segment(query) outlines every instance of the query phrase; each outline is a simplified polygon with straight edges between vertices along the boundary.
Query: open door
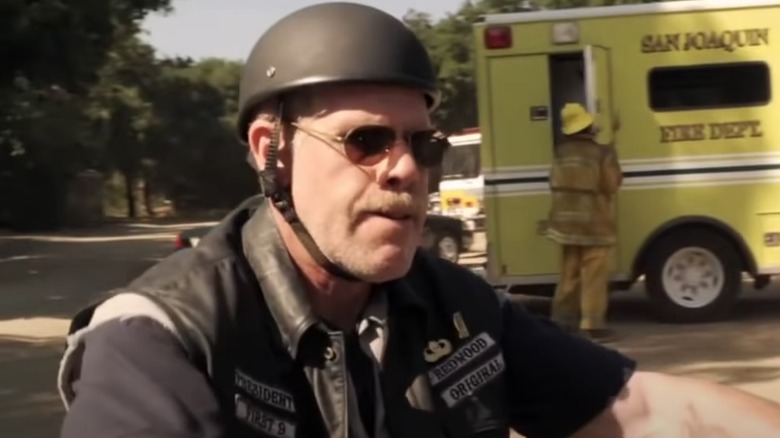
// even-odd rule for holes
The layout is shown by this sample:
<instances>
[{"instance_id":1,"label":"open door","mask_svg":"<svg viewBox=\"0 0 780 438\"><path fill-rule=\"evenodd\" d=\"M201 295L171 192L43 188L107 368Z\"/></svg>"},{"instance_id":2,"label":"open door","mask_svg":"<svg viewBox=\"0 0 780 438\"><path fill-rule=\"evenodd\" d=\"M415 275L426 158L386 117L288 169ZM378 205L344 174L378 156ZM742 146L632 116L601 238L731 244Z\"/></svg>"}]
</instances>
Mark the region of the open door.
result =
<instances>
[{"instance_id":1,"label":"open door","mask_svg":"<svg viewBox=\"0 0 780 438\"><path fill-rule=\"evenodd\" d=\"M516 284L523 282L538 282L540 276L550 277L559 271L560 251L558 246L538 232L539 222L548 216L550 201L547 174L553 151L552 123L554 111L551 107L549 55L545 54L497 56L488 59L488 88L480 94L490 115L490 130L483 133L483 142L488 133L487 150L483 149L483 162L495 168L491 175L485 174L485 198L488 251L488 272L491 279Z\"/></svg>"},{"instance_id":2,"label":"open door","mask_svg":"<svg viewBox=\"0 0 780 438\"><path fill-rule=\"evenodd\" d=\"M595 115L596 141L602 144L608 144L615 141L615 134L613 124L617 116L613 98L611 78L611 63L610 50L605 47L593 45L585 46L584 54L584 72L586 105L588 110ZM618 267L619 247L617 244L612 252L611 270L613 274ZM618 200L616 196L614 215L618 214Z\"/></svg>"},{"instance_id":3,"label":"open door","mask_svg":"<svg viewBox=\"0 0 780 438\"><path fill-rule=\"evenodd\" d=\"M598 131L596 138L599 143L606 144L614 141L613 123L616 117L613 105L611 77L611 65L610 50L603 46L589 45L584 48L584 72L586 103L587 108L596 117L595 126Z\"/></svg>"}]
</instances>

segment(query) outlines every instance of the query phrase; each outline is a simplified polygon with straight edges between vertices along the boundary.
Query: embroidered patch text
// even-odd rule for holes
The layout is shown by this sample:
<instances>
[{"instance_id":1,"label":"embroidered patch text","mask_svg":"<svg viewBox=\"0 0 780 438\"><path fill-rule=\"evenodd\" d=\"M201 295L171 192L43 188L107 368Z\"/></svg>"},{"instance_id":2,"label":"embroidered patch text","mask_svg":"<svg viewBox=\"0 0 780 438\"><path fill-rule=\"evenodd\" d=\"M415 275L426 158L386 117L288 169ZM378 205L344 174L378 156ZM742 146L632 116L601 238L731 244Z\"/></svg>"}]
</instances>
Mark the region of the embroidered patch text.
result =
<instances>
[{"instance_id":1,"label":"embroidered patch text","mask_svg":"<svg viewBox=\"0 0 780 438\"><path fill-rule=\"evenodd\" d=\"M291 413L295 413L295 408L293 396L288 392L276 387L258 381L240 370L236 370L235 375L235 384L249 395L259 401L286 411Z\"/></svg>"},{"instance_id":2,"label":"embroidered patch text","mask_svg":"<svg viewBox=\"0 0 780 438\"><path fill-rule=\"evenodd\" d=\"M294 438L295 436L296 425L289 421L280 418L255 406L239 395L235 396L235 406L237 418L259 431L267 435L275 437Z\"/></svg>"},{"instance_id":3,"label":"embroidered patch text","mask_svg":"<svg viewBox=\"0 0 780 438\"><path fill-rule=\"evenodd\" d=\"M500 353L488 361L453 384L445 389L440 394L449 408L452 407L468 397L500 375L505 370L505 363L502 355Z\"/></svg>"},{"instance_id":4,"label":"embroidered patch text","mask_svg":"<svg viewBox=\"0 0 780 438\"><path fill-rule=\"evenodd\" d=\"M459 348L443 362L432 369L428 373L431 384L435 385L453 374L468 364L496 343L488 333L483 332Z\"/></svg>"}]
</instances>

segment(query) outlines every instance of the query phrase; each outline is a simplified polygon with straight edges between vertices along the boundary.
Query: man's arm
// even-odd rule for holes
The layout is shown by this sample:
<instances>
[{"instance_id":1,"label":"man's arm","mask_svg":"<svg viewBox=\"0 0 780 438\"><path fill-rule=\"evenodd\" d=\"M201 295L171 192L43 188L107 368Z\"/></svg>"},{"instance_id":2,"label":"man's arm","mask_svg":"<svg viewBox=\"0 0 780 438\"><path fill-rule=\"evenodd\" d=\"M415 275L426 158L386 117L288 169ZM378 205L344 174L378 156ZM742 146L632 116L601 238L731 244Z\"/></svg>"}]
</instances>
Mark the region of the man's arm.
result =
<instances>
[{"instance_id":1,"label":"man's arm","mask_svg":"<svg viewBox=\"0 0 780 438\"><path fill-rule=\"evenodd\" d=\"M780 405L725 386L694 379L647 372L634 372L634 362L617 352L565 333L549 320L530 315L522 307L507 300L503 303L504 333L502 341L510 390L508 410L512 427L529 438L569 436L576 438L684 438L736 437L745 438L780 437Z\"/></svg>"},{"instance_id":2,"label":"man's arm","mask_svg":"<svg viewBox=\"0 0 780 438\"><path fill-rule=\"evenodd\" d=\"M579 431L573 438L635 437L650 438L705 437L770 437L780 436L780 405L735 389L701 380L646 372L636 372L612 406Z\"/></svg>"},{"instance_id":3,"label":"man's arm","mask_svg":"<svg viewBox=\"0 0 780 438\"><path fill-rule=\"evenodd\" d=\"M85 346L79 379L74 385L76 396L65 418L60 438L106 437L141 438L216 438L225 436L221 424L218 404L205 376L189 362L177 339L157 322L145 317L136 317L128 319L118 319L103 323L85 336Z\"/></svg>"},{"instance_id":4,"label":"man's arm","mask_svg":"<svg viewBox=\"0 0 780 438\"><path fill-rule=\"evenodd\" d=\"M505 299L503 303L503 333L501 344L506 364L507 408L510 424L514 429L529 438L569 437L589 423L607 409L624 388L627 380L633 372L636 363L618 352L598 345L584 338L567 334L558 326L548 319L531 315L518 304ZM611 438L608 434L598 438Z\"/></svg>"},{"instance_id":5,"label":"man's arm","mask_svg":"<svg viewBox=\"0 0 780 438\"><path fill-rule=\"evenodd\" d=\"M601 165L602 183L602 191L612 194L616 193L622 184L623 176L617 155L617 151L614 145L603 146L605 149Z\"/></svg>"}]
</instances>

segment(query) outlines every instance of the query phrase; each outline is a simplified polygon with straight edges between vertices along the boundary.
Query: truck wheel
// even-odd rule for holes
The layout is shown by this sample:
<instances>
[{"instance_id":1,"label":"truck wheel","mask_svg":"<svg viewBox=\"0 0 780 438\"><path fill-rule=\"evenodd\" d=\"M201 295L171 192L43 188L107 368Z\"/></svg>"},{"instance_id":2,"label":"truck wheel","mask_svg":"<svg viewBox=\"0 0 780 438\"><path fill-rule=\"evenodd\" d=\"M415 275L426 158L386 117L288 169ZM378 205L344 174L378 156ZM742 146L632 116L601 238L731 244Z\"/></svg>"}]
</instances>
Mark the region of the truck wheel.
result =
<instances>
[{"instance_id":1,"label":"truck wheel","mask_svg":"<svg viewBox=\"0 0 780 438\"><path fill-rule=\"evenodd\" d=\"M436 236L435 245L435 250L438 256L446 260L456 263L459 259L461 246L458 238L447 233L443 233Z\"/></svg>"},{"instance_id":2,"label":"truck wheel","mask_svg":"<svg viewBox=\"0 0 780 438\"><path fill-rule=\"evenodd\" d=\"M736 248L731 242L715 232L703 229L693 229L673 233L663 237L653 246L647 257L646 282L647 295L656 316L667 322L684 323L709 322L725 318L729 313L741 290L741 260Z\"/></svg>"}]
</instances>

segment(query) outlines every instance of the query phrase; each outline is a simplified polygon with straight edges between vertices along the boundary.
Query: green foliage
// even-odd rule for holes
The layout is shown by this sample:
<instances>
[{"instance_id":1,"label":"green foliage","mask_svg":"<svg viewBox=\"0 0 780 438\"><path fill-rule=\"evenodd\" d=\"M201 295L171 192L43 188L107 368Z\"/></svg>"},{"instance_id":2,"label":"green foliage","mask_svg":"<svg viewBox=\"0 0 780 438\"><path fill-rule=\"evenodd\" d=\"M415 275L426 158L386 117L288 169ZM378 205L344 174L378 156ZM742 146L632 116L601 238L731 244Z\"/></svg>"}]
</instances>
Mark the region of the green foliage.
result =
<instances>
[{"instance_id":1,"label":"green foliage","mask_svg":"<svg viewBox=\"0 0 780 438\"><path fill-rule=\"evenodd\" d=\"M94 164L99 147L94 136L89 111L93 86L100 82L99 71L109 62L113 47L138 31L138 23L150 11L168 9L170 0L84 0L77 2L61 0L5 0L0 5L0 42L3 48L3 67L0 71L0 200L0 220L28 227L56 225L65 193L64 186L75 173ZM30 207L34 204L48 207Z\"/></svg>"},{"instance_id":2,"label":"green foliage","mask_svg":"<svg viewBox=\"0 0 780 438\"><path fill-rule=\"evenodd\" d=\"M256 188L255 176L244 162L245 150L233 133L241 64L215 58L196 63L188 59L158 59L153 49L139 38L141 21L149 12L170 10L170 0L6 0L0 4L0 41L3 45L4 64L0 72L0 200L0 221L21 228L53 227L63 222L68 185L82 170L100 170L108 177L116 173L122 177L129 216L140 214L137 205L151 206L145 196L157 195L179 206L210 208L231 206ZM142 195L135 189L140 186L146 188Z\"/></svg>"},{"instance_id":3,"label":"green foliage","mask_svg":"<svg viewBox=\"0 0 780 438\"><path fill-rule=\"evenodd\" d=\"M229 208L257 189L256 176L244 161L246 150L234 134L241 63L220 59L158 59L153 49L139 38L141 20L150 12L170 11L171 0L5 0L0 3L0 41L4 63L0 73L0 200L0 226L7 222L19 228L53 227L62 223L69 185L77 175L88 169L101 171L107 181L121 181L128 216L153 211L152 198L166 198L179 209ZM477 125L475 96L472 25L485 13L516 12L537 9L639 3L643 1L615 0L474 0L464 2L457 10L437 20L423 12L411 10L403 19L422 39L432 55L443 88L443 101L435 116L437 122L447 132Z\"/></svg>"}]
</instances>

